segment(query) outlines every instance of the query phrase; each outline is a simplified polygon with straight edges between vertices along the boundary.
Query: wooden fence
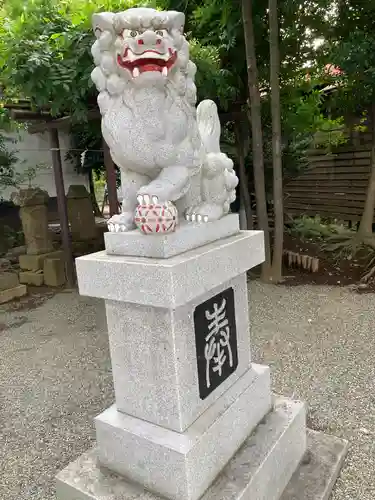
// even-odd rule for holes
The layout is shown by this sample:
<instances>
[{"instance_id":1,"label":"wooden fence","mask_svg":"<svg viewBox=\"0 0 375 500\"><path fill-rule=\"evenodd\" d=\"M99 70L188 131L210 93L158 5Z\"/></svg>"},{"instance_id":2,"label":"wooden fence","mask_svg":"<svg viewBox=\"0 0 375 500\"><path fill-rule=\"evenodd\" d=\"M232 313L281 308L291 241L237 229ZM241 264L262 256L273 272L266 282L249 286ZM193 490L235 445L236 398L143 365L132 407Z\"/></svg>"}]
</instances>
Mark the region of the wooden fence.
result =
<instances>
[{"instance_id":1,"label":"wooden fence","mask_svg":"<svg viewBox=\"0 0 375 500\"><path fill-rule=\"evenodd\" d=\"M371 137L363 134L359 139L350 141L351 143L337 149L333 152L327 152L316 149L309 152L309 167L299 176L286 184L284 190L284 205L286 214L296 216L305 214L311 216L320 215L324 217L335 218L346 221L359 221L363 211L371 166Z\"/></svg>"}]
</instances>

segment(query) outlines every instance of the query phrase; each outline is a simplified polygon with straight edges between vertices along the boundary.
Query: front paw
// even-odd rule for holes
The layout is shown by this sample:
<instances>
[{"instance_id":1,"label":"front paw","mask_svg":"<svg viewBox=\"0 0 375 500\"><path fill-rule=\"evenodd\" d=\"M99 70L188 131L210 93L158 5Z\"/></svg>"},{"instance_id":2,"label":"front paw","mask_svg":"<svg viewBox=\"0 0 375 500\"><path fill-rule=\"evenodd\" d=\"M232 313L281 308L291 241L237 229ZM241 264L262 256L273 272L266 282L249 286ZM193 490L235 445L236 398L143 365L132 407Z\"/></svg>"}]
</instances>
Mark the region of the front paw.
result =
<instances>
[{"instance_id":1,"label":"front paw","mask_svg":"<svg viewBox=\"0 0 375 500\"><path fill-rule=\"evenodd\" d=\"M173 201L173 186L159 181L154 181L150 183L150 184L139 189L137 196L137 200L140 205L145 205L161 203L162 204L169 201Z\"/></svg>"},{"instance_id":2,"label":"front paw","mask_svg":"<svg viewBox=\"0 0 375 500\"><path fill-rule=\"evenodd\" d=\"M133 213L127 212L129 213L123 213L112 216L109 220L107 224L109 232L126 232L135 229L134 217Z\"/></svg>"}]
</instances>

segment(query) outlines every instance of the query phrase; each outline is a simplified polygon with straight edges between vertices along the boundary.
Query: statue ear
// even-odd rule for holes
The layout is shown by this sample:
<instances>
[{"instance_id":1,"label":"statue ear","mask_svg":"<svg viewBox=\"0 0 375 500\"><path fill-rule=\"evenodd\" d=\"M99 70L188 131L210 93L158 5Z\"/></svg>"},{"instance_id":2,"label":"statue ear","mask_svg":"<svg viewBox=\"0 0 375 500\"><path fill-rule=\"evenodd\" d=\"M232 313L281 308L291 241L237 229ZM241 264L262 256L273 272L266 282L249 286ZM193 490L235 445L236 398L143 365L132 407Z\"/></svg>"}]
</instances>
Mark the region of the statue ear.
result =
<instances>
[{"instance_id":1,"label":"statue ear","mask_svg":"<svg viewBox=\"0 0 375 500\"><path fill-rule=\"evenodd\" d=\"M92 24L94 33L96 38L100 38L101 34L105 31L107 31L114 35L114 28L113 23L115 15L109 12L103 12L101 13L97 13L92 16Z\"/></svg>"},{"instance_id":2,"label":"statue ear","mask_svg":"<svg viewBox=\"0 0 375 500\"><path fill-rule=\"evenodd\" d=\"M185 16L183 13L175 11L170 11L166 13L167 15L169 27L171 29L175 29L183 33L185 22Z\"/></svg>"}]
</instances>

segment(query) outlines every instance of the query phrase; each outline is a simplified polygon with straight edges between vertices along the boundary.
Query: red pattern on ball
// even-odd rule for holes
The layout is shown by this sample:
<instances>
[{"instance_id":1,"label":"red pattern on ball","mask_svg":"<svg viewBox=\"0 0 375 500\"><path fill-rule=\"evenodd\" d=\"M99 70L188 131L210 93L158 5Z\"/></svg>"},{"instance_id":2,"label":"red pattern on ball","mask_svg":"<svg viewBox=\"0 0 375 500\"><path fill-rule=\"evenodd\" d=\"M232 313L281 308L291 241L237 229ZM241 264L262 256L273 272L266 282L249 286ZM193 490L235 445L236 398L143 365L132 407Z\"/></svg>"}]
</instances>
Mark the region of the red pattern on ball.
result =
<instances>
[{"instance_id":1,"label":"red pattern on ball","mask_svg":"<svg viewBox=\"0 0 375 500\"><path fill-rule=\"evenodd\" d=\"M160 233L170 233L176 230L178 217L177 216L177 208L171 203L166 204L151 204L147 205L143 204L138 206L136 209L134 221L138 228L145 234Z\"/></svg>"}]
</instances>

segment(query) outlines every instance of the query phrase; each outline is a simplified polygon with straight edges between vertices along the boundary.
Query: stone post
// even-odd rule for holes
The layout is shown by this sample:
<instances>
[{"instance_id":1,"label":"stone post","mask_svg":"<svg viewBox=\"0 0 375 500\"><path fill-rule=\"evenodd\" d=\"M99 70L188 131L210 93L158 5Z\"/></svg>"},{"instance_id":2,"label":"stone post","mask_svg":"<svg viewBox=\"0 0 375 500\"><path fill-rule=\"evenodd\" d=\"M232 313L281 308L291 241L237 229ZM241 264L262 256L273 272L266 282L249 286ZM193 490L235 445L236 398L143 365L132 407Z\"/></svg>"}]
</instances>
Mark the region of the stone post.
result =
<instances>
[{"instance_id":1,"label":"stone post","mask_svg":"<svg viewBox=\"0 0 375 500\"><path fill-rule=\"evenodd\" d=\"M34 255L45 254L53 251L52 239L48 231L48 202L49 196L47 192L37 188L21 189L13 200L20 206L20 214L28 255Z\"/></svg>"},{"instance_id":2,"label":"stone post","mask_svg":"<svg viewBox=\"0 0 375 500\"><path fill-rule=\"evenodd\" d=\"M68 216L70 224L72 239L74 241L83 241L92 240L97 237L97 231L90 194L88 192L85 186L81 185L70 185L67 196L68 212Z\"/></svg>"},{"instance_id":3,"label":"stone post","mask_svg":"<svg viewBox=\"0 0 375 500\"><path fill-rule=\"evenodd\" d=\"M125 233L106 233L106 251L76 259L79 288L82 295L105 299L116 403L95 419L97 448L84 455L58 475L57 492L60 500L83 499L112 498L116 500L140 499L198 500L202 496L208 500L227 500L228 487L232 492L230 498L279 499L306 450L305 404L278 398L274 402L271 395L269 367L252 363L249 336L247 272L264 260L263 233L258 231L239 232L239 221L237 215L229 215L218 221L205 224L182 224L176 232L159 236L148 236L136 231ZM239 466L240 472L220 473L226 467ZM245 496L237 488L238 484L247 491ZM142 487L156 495L142 494ZM138 491L130 483L138 483L141 487ZM115 472L119 476L112 476L104 470ZM134 256L137 247L142 257Z\"/></svg>"}]
</instances>

